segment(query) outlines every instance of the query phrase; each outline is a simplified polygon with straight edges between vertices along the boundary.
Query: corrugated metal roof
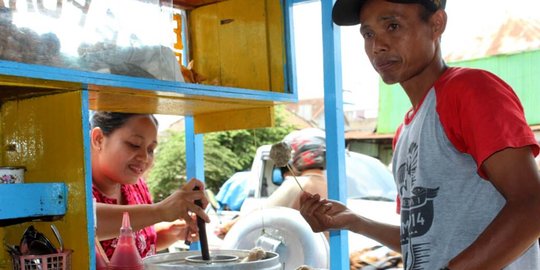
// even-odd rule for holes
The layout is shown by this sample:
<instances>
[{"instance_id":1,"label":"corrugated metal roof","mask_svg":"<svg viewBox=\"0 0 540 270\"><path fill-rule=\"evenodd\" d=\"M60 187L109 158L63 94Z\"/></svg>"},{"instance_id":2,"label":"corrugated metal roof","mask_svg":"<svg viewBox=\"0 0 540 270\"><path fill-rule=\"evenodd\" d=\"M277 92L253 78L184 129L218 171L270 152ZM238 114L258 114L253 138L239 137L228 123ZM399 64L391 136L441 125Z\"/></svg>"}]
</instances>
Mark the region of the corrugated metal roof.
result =
<instances>
[{"instance_id":1,"label":"corrugated metal roof","mask_svg":"<svg viewBox=\"0 0 540 270\"><path fill-rule=\"evenodd\" d=\"M444 56L447 62L451 62L475 59L498 55L508 54L512 54L525 51L540 49L540 19L521 18L509 17L504 21L491 33L484 33L470 41L471 44L467 46L466 50L454 51L450 52Z\"/></svg>"}]
</instances>

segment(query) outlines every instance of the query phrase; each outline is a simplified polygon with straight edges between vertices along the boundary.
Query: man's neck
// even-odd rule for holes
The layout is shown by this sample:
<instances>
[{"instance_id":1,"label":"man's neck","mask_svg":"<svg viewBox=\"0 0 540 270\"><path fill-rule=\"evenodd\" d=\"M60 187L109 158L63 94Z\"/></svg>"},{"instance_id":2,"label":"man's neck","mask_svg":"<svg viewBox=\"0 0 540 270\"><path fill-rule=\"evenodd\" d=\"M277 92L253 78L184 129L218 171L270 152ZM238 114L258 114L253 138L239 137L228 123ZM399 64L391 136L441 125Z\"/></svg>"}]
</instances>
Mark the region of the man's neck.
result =
<instances>
[{"instance_id":1,"label":"man's neck","mask_svg":"<svg viewBox=\"0 0 540 270\"><path fill-rule=\"evenodd\" d=\"M309 169L302 171L301 176L316 175L324 176L324 174L322 170L318 169Z\"/></svg>"},{"instance_id":2,"label":"man's neck","mask_svg":"<svg viewBox=\"0 0 540 270\"><path fill-rule=\"evenodd\" d=\"M435 83L442 75L446 70L448 68L442 59L440 58L436 60L419 74L413 78L400 84L405 91L409 98L415 111L420 104L420 103L428 91L432 88Z\"/></svg>"}]
</instances>

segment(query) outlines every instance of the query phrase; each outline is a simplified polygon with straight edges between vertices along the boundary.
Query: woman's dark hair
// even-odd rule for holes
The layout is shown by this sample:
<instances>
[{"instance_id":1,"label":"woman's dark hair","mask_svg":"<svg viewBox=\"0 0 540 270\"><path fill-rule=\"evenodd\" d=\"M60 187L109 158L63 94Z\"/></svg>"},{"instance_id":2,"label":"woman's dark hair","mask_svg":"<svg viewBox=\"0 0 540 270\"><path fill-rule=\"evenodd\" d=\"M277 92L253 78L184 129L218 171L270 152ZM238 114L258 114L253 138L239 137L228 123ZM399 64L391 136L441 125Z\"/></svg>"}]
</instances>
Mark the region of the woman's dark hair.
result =
<instances>
[{"instance_id":1,"label":"woman's dark hair","mask_svg":"<svg viewBox=\"0 0 540 270\"><path fill-rule=\"evenodd\" d=\"M107 136L114 132L117 129L121 127L131 118L137 116L145 115L149 115L157 127L158 126L158 122L154 115L150 114L123 113L99 111L95 111L91 119L91 128L99 127L102 131L105 136Z\"/></svg>"}]
</instances>

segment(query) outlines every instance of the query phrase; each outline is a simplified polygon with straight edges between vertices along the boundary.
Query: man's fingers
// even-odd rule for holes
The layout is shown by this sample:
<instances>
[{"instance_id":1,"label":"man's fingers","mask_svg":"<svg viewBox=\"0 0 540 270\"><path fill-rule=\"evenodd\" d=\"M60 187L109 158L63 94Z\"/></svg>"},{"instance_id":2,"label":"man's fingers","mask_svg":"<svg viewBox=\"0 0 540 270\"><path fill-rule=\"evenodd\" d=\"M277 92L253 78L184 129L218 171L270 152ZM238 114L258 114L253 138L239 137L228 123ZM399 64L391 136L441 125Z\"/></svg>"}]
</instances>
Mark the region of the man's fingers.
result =
<instances>
[{"instance_id":1,"label":"man's fingers","mask_svg":"<svg viewBox=\"0 0 540 270\"><path fill-rule=\"evenodd\" d=\"M300 202L301 204L305 202L305 201L309 199L314 195L308 192L304 191L303 191L300 197Z\"/></svg>"}]
</instances>

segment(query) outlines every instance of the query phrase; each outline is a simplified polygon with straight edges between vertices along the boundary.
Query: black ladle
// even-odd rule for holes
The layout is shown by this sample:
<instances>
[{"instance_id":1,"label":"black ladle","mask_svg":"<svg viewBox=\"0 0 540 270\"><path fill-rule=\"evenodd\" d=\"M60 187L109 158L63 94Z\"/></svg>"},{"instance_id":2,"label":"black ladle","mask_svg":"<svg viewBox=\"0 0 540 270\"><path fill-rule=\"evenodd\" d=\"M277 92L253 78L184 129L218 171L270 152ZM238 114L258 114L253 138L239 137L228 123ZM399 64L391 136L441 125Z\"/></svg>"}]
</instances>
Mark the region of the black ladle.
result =
<instances>
[{"instance_id":1,"label":"black ladle","mask_svg":"<svg viewBox=\"0 0 540 270\"><path fill-rule=\"evenodd\" d=\"M206 231L206 224L204 220L201 217L197 216L197 224L199 232L199 240L200 242L202 259L205 261L210 261L210 256L209 252L207 236ZM202 202L201 200L195 200L195 204L202 208L203 207ZM195 186L194 190L200 190L200 188Z\"/></svg>"}]
</instances>

